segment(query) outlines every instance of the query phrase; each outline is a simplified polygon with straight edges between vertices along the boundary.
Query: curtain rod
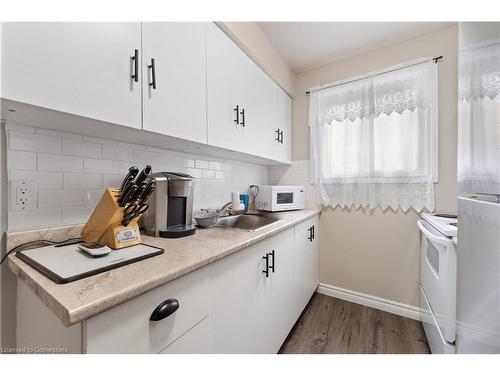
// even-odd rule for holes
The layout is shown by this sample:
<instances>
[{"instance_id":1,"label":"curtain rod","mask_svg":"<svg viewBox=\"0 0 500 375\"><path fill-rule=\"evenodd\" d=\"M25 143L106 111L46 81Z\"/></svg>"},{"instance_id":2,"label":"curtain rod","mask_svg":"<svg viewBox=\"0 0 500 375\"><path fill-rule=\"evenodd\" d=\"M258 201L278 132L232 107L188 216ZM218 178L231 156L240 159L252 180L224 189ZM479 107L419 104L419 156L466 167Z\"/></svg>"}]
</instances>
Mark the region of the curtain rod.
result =
<instances>
[{"instance_id":1,"label":"curtain rod","mask_svg":"<svg viewBox=\"0 0 500 375\"><path fill-rule=\"evenodd\" d=\"M317 89L308 91L305 92L306 95L309 95L311 91L319 91L324 89L342 85L345 84L353 82L372 77L382 74L395 71L402 69L431 61L433 61L437 64L442 58L443 60L443 56L438 56L433 58L415 63L410 65L395 68L395 69L384 71L383 72L354 79L339 83L335 83L321 87Z\"/></svg>"}]
</instances>

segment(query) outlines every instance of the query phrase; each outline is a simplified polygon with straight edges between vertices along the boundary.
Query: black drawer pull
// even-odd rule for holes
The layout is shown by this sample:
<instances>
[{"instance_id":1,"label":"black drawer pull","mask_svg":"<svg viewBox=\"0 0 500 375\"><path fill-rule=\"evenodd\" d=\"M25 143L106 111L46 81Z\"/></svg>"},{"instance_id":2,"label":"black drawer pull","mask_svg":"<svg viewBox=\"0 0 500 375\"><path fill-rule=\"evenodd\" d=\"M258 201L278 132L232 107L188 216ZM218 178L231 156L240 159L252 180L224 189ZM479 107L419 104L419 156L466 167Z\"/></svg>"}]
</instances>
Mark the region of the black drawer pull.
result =
<instances>
[{"instance_id":1,"label":"black drawer pull","mask_svg":"<svg viewBox=\"0 0 500 375\"><path fill-rule=\"evenodd\" d=\"M272 262L270 266L269 267L272 271L274 274L275 270L275 250L272 250L272 252L268 254L272 256Z\"/></svg>"},{"instance_id":2,"label":"black drawer pull","mask_svg":"<svg viewBox=\"0 0 500 375\"><path fill-rule=\"evenodd\" d=\"M151 315L150 320L153 321L159 321L173 314L179 307L179 303L177 299L171 298L172 299L168 299L160 304L156 308Z\"/></svg>"},{"instance_id":3,"label":"black drawer pull","mask_svg":"<svg viewBox=\"0 0 500 375\"><path fill-rule=\"evenodd\" d=\"M138 82L139 76L139 51L140 50L136 49L134 51L134 56L131 57L132 61L133 59L134 64L133 75L132 73L131 78L136 82Z\"/></svg>"},{"instance_id":4,"label":"black drawer pull","mask_svg":"<svg viewBox=\"0 0 500 375\"><path fill-rule=\"evenodd\" d=\"M275 139L279 144L280 140L280 131L279 127L276 131L275 129L276 137Z\"/></svg>"},{"instance_id":5,"label":"black drawer pull","mask_svg":"<svg viewBox=\"0 0 500 375\"><path fill-rule=\"evenodd\" d=\"M309 234L308 239L311 243L313 239L313 226L312 226L308 228L308 229Z\"/></svg>"},{"instance_id":6,"label":"black drawer pull","mask_svg":"<svg viewBox=\"0 0 500 375\"><path fill-rule=\"evenodd\" d=\"M148 68L151 69L151 74L152 82L149 83L149 86L153 88L151 89L155 89L157 88L156 81L156 74L155 59L153 58L151 58L151 65L148 65Z\"/></svg>"},{"instance_id":7,"label":"black drawer pull","mask_svg":"<svg viewBox=\"0 0 500 375\"><path fill-rule=\"evenodd\" d=\"M264 259L265 259L265 270L262 271L266 276L267 279L269 276L269 253L266 254L266 255L261 258Z\"/></svg>"},{"instance_id":8,"label":"black drawer pull","mask_svg":"<svg viewBox=\"0 0 500 375\"><path fill-rule=\"evenodd\" d=\"M240 112L240 114L242 119L240 125L242 125L242 127L245 127L245 110L243 107L241 111Z\"/></svg>"},{"instance_id":9,"label":"black drawer pull","mask_svg":"<svg viewBox=\"0 0 500 375\"><path fill-rule=\"evenodd\" d=\"M239 105L235 105L237 106L232 110L234 111L236 115L236 119L232 120L238 125L239 125Z\"/></svg>"}]
</instances>

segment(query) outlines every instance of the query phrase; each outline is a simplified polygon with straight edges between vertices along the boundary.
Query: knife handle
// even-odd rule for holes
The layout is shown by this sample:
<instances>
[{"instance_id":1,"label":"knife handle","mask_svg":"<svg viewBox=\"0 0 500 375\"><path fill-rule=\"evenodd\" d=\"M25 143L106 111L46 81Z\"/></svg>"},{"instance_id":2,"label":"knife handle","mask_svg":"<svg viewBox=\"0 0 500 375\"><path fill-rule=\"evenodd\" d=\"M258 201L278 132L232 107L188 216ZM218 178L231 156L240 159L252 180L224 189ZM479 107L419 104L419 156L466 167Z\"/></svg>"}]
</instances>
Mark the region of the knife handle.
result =
<instances>
[{"instance_id":1,"label":"knife handle","mask_svg":"<svg viewBox=\"0 0 500 375\"><path fill-rule=\"evenodd\" d=\"M152 170L152 168L150 165L146 165L145 167L140 173L137 177L135 181L135 184L139 185L145 181L147 177L151 174Z\"/></svg>"}]
</instances>

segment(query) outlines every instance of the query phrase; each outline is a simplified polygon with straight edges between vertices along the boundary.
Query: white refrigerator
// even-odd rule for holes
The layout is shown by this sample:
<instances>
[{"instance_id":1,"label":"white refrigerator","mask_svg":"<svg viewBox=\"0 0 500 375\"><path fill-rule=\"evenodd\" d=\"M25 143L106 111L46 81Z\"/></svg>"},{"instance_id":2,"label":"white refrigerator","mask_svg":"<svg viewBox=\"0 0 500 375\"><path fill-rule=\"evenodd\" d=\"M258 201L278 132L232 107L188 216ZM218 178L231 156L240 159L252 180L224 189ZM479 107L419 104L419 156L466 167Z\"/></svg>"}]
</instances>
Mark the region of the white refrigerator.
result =
<instances>
[{"instance_id":1,"label":"white refrigerator","mask_svg":"<svg viewBox=\"0 0 500 375\"><path fill-rule=\"evenodd\" d=\"M458 202L456 341L456 353L500 353L500 23L466 23L459 24L459 78L458 123L458 152L457 175L459 197Z\"/></svg>"},{"instance_id":2,"label":"white refrigerator","mask_svg":"<svg viewBox=\"0 0 500 375\"><path fill-rule=\"evenodd\" d=\"M495 195L471 195L458 198L458 227L457 270L456 353L500 353L500 203Z\"/></svg>"}]
</instances>

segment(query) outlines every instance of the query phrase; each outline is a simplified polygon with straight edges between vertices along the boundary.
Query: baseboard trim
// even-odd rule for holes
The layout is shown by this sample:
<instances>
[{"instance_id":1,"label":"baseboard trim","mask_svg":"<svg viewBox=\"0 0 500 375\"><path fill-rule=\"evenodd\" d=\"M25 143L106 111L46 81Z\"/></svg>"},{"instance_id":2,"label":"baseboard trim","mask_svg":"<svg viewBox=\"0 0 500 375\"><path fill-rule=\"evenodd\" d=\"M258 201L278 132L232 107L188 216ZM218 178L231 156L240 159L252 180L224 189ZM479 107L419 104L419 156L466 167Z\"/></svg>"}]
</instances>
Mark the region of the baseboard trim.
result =
<instances>
[{"instance_id":1,"label":"baseboard trim","mask_svg":"<svg viewBox=\"0 0 500 375\"><path fill-rule=\"evenodd\" d=\"M327 284L320 283L317 289L318 293L355 303L370 307L391 313L416 320L419 320L419 315L420 309L414 306L408 305L393 301L370 295L361 293Z\"/></svg>"}]
</instances>

